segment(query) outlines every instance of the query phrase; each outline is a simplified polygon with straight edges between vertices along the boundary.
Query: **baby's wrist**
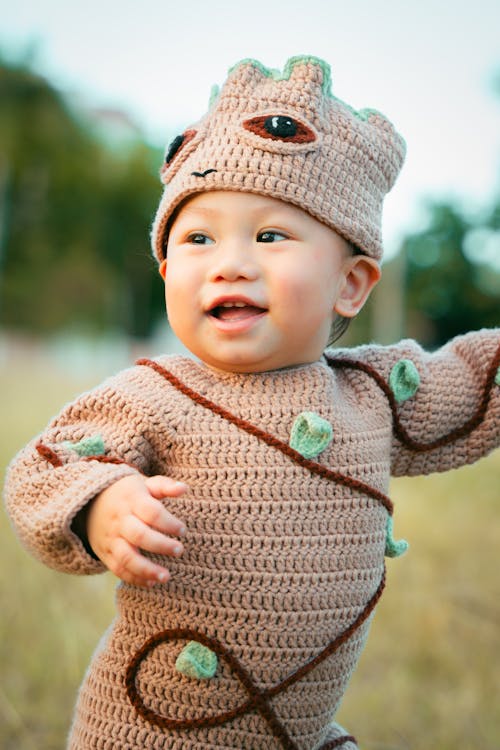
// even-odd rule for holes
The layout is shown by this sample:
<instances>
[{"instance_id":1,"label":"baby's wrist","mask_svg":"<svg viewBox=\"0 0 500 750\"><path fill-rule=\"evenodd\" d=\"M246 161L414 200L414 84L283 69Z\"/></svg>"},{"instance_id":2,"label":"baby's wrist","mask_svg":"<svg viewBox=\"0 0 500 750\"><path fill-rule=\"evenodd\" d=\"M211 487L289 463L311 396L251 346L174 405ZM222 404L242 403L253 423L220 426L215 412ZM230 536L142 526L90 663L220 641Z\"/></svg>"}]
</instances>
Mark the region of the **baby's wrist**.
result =
<instances>
[{"instance_id":1,"label":"baby's wrist","mask_svg":"<svg viewBox=\"0 0 500 750\"><path fill-rule=\"evenodd\" d=\"M90 508L94 501L92 500L81 508L74 517L71 523L71 531L79 538L87 553L96 560L99 560L90 543L87 530L88 516Z\"/></svg>"}]
</instances>

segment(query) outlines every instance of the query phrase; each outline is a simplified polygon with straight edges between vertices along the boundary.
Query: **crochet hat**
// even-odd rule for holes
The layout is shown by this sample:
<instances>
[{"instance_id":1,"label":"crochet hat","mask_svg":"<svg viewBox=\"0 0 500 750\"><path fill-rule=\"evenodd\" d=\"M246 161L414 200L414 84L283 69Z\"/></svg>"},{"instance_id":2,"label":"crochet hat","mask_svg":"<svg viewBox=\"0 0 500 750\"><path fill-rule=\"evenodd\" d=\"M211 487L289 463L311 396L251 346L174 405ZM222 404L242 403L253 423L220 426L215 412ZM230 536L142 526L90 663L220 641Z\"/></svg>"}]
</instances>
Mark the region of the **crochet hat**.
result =
<instances>
[{"instance_id":1,"label":"crochet hat","mask_svg":"<svg viewBox=\"0 0 500 750\"><path fill-rule=\"evenodd\" d=\"M256 60L243 60L232 68L222 89L213 92L208 113L170 144L161 174L165 188L152 229L153 252L160 261L164 258L164 237L169 217L182 200L189 195L210 190L229 190L262 194L294 204L333 229L369 256L380 260L382 253L381 220L383 199L394 183L404 161L405 141L381 113L372 109L355 110L332 94L330 68L322 59L301 56L289 59L282 73L265 67Z\"/></svg>"}]
</instances>

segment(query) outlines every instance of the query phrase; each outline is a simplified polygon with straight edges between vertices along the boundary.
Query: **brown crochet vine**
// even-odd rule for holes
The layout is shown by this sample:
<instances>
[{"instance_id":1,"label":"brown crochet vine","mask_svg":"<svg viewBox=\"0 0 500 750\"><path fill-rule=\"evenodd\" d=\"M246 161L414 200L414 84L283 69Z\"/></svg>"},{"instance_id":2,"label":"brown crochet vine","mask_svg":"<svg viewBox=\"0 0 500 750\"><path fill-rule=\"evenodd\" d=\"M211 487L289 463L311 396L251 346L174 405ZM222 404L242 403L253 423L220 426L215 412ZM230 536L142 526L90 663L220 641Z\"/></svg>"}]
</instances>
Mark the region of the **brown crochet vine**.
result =
<instances>
[{"instance_id":1,"label":"brown crochet vine","mask_svg":"<svg viewBox=\"0 0 500 750\"><path fill-rule=\"evenodd\" d=\"M39 454L53 466L56 468L63 466L63 462L59 455L51 448L40 441L35 446L35 448ZM97 461L103 463L118 465L124 464L129 466L139 472L143 473L137 466L123 459L116 457L98 454L96 455L86 456L81 458L82 461Z\"/></svg>"},{"instance_id":2,"label":"brown crochet vine","mask_svg":"<svg viewBox=\"0 0 500 750\"><path fill-rule=\"evenodd\" d=\"M386 573L385 568L377 590L351 625L340 634L313 658L278 684L266 689L261 689L256 685L248 671L234 655L218 640L196 630L178 628L165 630L150 637L134 655L127 668L125 683L128 696L132 704L143 719L163 729L178 730L219 726L251 711L257 711L265 719L272 733L279 741L284 750L297 750L297 746L280 721L270 703L269 699L279 694L303 678L340 648L368 618L376 606L384 590ZM237 677L249 696L247 700L235 708L213 716L189 719L172 719L161 715L146 706L137 689L136 678L141 664L148 655L161 644L181 639L186 640L195 640L210 649L228 664L231 670ZM332 750L349 741L356 742L353 736L342 736L323 745L320 750Z\"/></svg>"},{"instance_id":3,"label":"brown crochet vine","mask_svg":"<svg viewBox=\"0 0 500 750\"><path fill-rule=\"evenodd\" d=\"M55 468L61 467L63 464L63 462L56 452L48 446L47 446L40 441L35 445L35 448L40 455L46 460Z\"/></svg>"},{"instance_id":4,"label":"brown crochet vine","mask_svg":"<svg viewBox=\"0 0 500 750\"><path fill-rule=\"evenodd\" d=\"M197 631L178 629L167 630L151 637L132 658L127 670L126 687L129 698L140 715L151 723L166 729L186 729L221 725L251 710L257 710L266 720L273 734L281 743L284 750L297 750L297 747L277 717L268 700L301 679L346 642L368 617L375 607L385 587L385 569L377 590L355 621L341 634L316 656L277 685L262 691L254 683L250 675L232 653L217 640ZM249 699L238 707L216 716L187 720L176 720L161 716L147 707L138 693L135 680L140 665L149 653L162 643L182 638L195 640L210 648L219 656L225 660L236 674L249 695ZM382 503L389 513L393 512L393 503L385 494L365 483L331 470L321 464L305 458L286 443L247 421L238 417L190 388L172 373L153 360L139 359L136 364L150 367L190 399L286 455L297 464L307 469L312 473L364 493ZM356 742L352 736L344 736L324 744L320 750L333 750L349 741Z\"/></svg>"},{"instance_id":5,"label":"brown crochet vine","mask_svg":"<svg viewBox=\"0 0 500 750\"><path fill-rule=\"evenodd\" d=\"M461 426L427 443L421 442L412 438L402 424L398 411L395 397L390 387L380 374L373 367L368 364L346 358L339 359L325 354L329 366L335 369L353 369L364 372L372 378L387 397L392 413L394 435L409 449L416 452L423 452L442 447L468 435L482 423L485 417L495 382L495 378L500 365L500 345L488 370L484 385L482 398L474 415Z\"/></svg>"},{"instance_id":6,"label":"brown crochet vine","mask_svg":"<svg viewBox=\"0 0 500 750\"><path fill-rule=\"evenodd\" d=\"M138 359L136 364L150 367L170 383L178 390L196 403L209 410L272 447L278 450L297 464L313 473L331 481L333 481L365 494L380 502L392 516L393 510L393 504L389 497L375 488L361 481L334 471L319 463L305 458L301 454L286 443L260 428L245 420L236 416L219 405L206 398L186 385L172 373L153 360L145 359Z\"/></svg>"}]
</instances>

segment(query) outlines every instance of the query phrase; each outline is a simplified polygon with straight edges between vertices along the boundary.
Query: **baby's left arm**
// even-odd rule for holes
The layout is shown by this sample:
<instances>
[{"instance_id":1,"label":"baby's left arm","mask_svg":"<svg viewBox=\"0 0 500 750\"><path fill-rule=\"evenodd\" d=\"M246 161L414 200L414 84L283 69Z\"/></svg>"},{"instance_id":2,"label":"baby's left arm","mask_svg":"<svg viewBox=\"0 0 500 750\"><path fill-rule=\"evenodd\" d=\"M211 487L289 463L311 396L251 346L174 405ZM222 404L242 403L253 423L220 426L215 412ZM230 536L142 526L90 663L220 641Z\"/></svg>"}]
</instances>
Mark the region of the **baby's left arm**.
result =
<instances>
[{"instance_id":1,"label":"baby's left arm","mask_svg":"<svg viewBox=\"0 0 500 750\"><path fill-rule=\"evenodd\" d=\"M416 342L409 340L387 347L360 347L358 363L385 394L392 412L393 432L391 463L392 476L416 475L444 471L473 462L500 446L500 328L470 333L457 337L434 353L426 353Z\"/></svg>"},{"instance_id":2,"label":"baby's left arm","mask_svg":"<svg viewBox=\"0 0 500 750\"><path fill-rule=\"evenodd\" d=\"M392 472L393 476L425 474L456 468L473 462L484 456L500 445L500 329L473 333L458 337L433 354L427 354L417 347L403 356L414 363L419 382L414 395L405 399L405 366L397 363L392 368L389 382L397 405L394 416L394 435L392 455ZM403 391L398 394L398 382Z\"/></svg>"}]
</instances>

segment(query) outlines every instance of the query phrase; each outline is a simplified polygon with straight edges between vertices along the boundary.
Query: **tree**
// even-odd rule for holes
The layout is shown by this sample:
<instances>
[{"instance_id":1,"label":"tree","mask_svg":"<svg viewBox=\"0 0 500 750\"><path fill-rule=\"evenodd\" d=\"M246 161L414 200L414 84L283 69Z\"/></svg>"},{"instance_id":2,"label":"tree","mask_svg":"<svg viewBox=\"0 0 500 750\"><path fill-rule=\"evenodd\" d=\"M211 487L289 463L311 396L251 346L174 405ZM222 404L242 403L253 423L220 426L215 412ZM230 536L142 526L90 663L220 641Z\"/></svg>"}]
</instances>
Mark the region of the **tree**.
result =
<instances>
[{"instance_id":1,"label":"tree","mask_svg":"<svg viewBox=\"0 0 500 750\"><path fill-rule=\"evenodd\" d=\"M159 182L150 165L160 163L160 153L138 141L121 152L112 151L85 127L83 118L74 113L65 100L48 82L24 65L10 65L0 60L0 240L0 320L5 327L43 333L73 326L94 331L123 327L132 336L147 336L163 306L161 286L154 263L150 258L148 235L152 212L159 197Z\"/></svg>"},{"instance_id":2,"label":"tree","mask_svg":"<svg viewBox=\"0 0 500 750\"><path fill-rule=\"evenodd\" d=\"M479 253L475 263L471 258L471 254L466 252L467 242L478 226L467 219L457 207L447 203L438 203L431 206L428 227L407 237L403 244L402 251L406 256L406 274L408 335L417 337L427 345L433 347L444 343L452 337L472 329L498 325L499 317L500 268L487 266L490 281L496 277L496 283L484 284L485 266ZM480 226L494 228L500 217L500 204Z\"/></svg>"}]
</instances>

